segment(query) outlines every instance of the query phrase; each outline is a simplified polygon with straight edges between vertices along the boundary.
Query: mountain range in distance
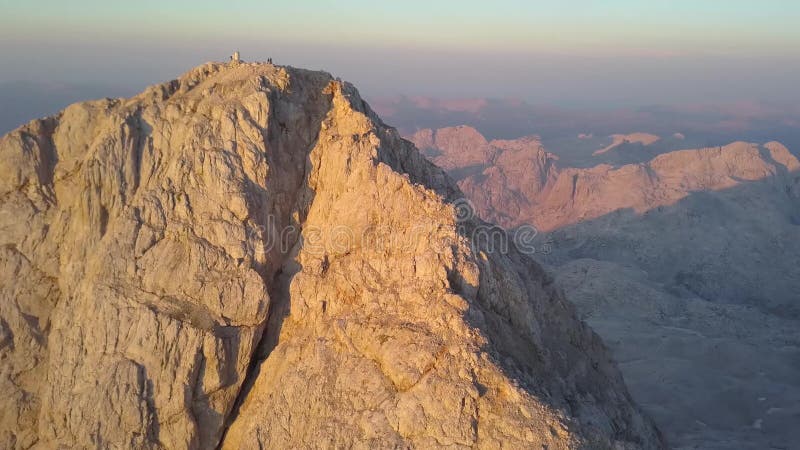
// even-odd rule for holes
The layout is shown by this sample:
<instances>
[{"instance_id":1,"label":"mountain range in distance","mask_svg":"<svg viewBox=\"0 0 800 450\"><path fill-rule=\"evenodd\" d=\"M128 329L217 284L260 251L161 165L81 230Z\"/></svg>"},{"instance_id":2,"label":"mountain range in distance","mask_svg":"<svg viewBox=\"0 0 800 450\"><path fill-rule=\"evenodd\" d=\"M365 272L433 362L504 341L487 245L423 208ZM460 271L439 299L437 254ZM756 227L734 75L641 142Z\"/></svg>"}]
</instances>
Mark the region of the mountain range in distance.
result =
<instances>
[{"instance_id":1,"label":"mountain range in distance","mask_svg":"<svg viewBox=\"0 0 800 450\"><path fill-rule=\"evenodd\" d=\"M657 105L634 108L615 108L549 106L513 99L469 98L446 99L414 96L386 97L374 96L368 99L380 116L404 135L409 135L419 129L467 125L472 126L490 139L506 139L537 133L548 148L560 148L564 154L571 147L578 149L592 148L614 134L627 134L640 130L666 138L675 136L682 137L684 148L696 148L722 145L739 140L757 142L780 141L795 153L800 146L800 109L797 105L760 102L739 102L727 104ZM113 98L130 96L141 90L141 86L126 84L25 81L0 81L0 133L5 133L31 120L52 114L74 102L95 98ZM571 161L570 165L578 165L580 161ZM580 142L588 137L591 142Z\"/></svg>"},{"instance_id":2,"label":"mountain range in distance","mask_svg":"<svg viewBox=\"0 0 800 450\"><path fill-rule=\"evenodd\" d=\"M793 103L739 102L724 104L694 104L642 106L635 108L615 108L545 105L515 99L463 98L448 99L408 96L372 98L371 103L384 120L398 128L403 135L409 136L418 130L428 128L436 129L464 125L471 126L489 139L506 139L537 134L548 149L558 151L560 158L567 159L573 152L577 158L567 161L570 166L593 165L597 162L582 160L587 150L595 151L611 144L610 135L641 132L682 141L679 145L667 145L667 149L714 147L736 141L765 142L775 140L781 142L798 156L800 147L800 107Z\"/></svg>"},{"instance_id":3,"label":"mountain range in distance","mask_svg":"<svg viewBox=\"0 0 800 450\"><path fill-rule=\"evenodd\" d=\"M582 315L609 344L635 399L654 417L674 448L791 448L797 436L793 425L800 416L800 369L795 362L800 354L800 305L800 162L787 148L776 140L760 144L739 141L716 147L690 149L682 135L662 137L645 133L600 137L583 135L574 139L588 145L566 150L546 147L539 136L489 140L471 126L421 129L408 136L426 156L450 173L480 216L510 228L534 225L538 230L536 259L546 265Z\"/></svg>"},{"instance_id":4,"label":"mountain range in distance","mask_svg":"<svg viewBox=\"0 0 800 450\"><path fill-rule=\"evenodd\" d=\"M9 128L41 116L3 137L0 276L3 296L17 301L0 304L0 332L7 396L0 434L4 446L126 444L138 447L235 448L318 445L435 446L512 446L660 448L667 444L676 448L791 448L800 411L799 379L800 197L795 110L762 104L604 112L535 107L519 101L404 98L374 101L381 119L351 86L324 73L267 64L208 64L134 96L78 103L49 118L44 115L77 97L118 96L105 87L13 85L0 98L9 105L30 96L29 108L4 109L3 125ZM485 248L469 232L489 225L484 219L513 231L528 226L537 229L534 254ZM350 230L381 230L380 242L419 237L412 230L438 230L420 242L452 242L450 249L417 244L414 254L357 243L344 249L335 239L342 226ZM283 229L299 231L276 248L270 216ZM459 217L464 198L479 217Z\"/></svg>"}]
</instances>

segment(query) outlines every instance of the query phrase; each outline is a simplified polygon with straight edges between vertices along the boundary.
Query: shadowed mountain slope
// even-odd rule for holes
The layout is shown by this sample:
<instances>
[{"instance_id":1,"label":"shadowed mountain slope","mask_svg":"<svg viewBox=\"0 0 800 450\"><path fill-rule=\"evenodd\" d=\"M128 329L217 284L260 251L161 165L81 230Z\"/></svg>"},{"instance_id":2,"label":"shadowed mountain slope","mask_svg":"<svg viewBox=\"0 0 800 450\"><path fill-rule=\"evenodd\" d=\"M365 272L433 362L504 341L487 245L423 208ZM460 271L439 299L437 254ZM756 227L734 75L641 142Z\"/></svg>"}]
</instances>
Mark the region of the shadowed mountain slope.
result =
<instances>
[{"instance_id":1,"label":"shadowed mountain slope","mask_svg":"<svg viewBox=\"0 0 800 450\"><path fill-rule=\"evenodd\" d=\"M471 153L491 157L467 174L457 163L449 169L480 214L511 227L534 223L539 229L537 259L545 263L582 315L608 342L635 397L657 421L671 444L679 448L791 448L795 443L800 383L798 328L800 320L800 162L782 145L774 141L763 145L739 142L720 147L666 152L640 163L619 165L603 164L587 168L568 167L534 138L486 142L475 131L459 127L420 133L412 137L433 161L468 161L475 168ZM610 155L623 149L623 145L600 156Z\"/></svg>"}]
</instances>

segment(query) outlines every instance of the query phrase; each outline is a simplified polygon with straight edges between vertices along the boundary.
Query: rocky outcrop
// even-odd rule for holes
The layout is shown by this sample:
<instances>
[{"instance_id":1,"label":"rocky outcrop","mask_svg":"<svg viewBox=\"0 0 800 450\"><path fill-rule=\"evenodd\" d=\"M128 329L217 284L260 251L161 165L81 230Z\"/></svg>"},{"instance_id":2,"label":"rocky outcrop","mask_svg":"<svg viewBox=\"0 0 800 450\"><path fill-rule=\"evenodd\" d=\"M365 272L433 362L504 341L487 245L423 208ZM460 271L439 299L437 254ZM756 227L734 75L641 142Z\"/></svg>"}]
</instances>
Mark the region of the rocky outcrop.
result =
<instances>
[{"instance_id":1,"label":"rocky outcrop","mask_svg":"<svg viewBox=\"0 0 800 450\"><path fill-rule=\"evenodd\" d=\"M456 448L657 448L663 445L654 427L634 406L600 339L582 322L542 270L518 249L474 237L485 223L457 214L459 193L448 177L378 119L354 89L324 73L244 62L236 65L208 64L129 99L95 101L73 105L54 117L32 122L0 139L0 382L3 391L0 444L4 448Z\"/></svg>"},{"instance_id":2,"label":"rocky outcrop","mask_svg":"<svg viewBox=\"0 0 800 450\"><path fill-rule=\"evenodd\" d=\"M409 137L426 157L447 171L458 182L458 186L484 218L508 228L522 224L521 216L528 216L536 204L536 199L553 184L558 173L556 156L545 151L538 137L530 136L512 140L493 140L489 142L476 129L466 126L436 129L423 129Z\"/></svg>"},{"instance_id":3,"label":"rocky outcrop","mask_svg":"<svg viewBox=\"0 0 800 450\"><path fill-rule=\"evenodd\" d=\"M467 171L471 169L487 167L495 157L497 150L474 128L466 126L444 128L436 130L426 129L418 131L410 139L418 148L436 164L446 170L458 170ZM470 151L463 151L466 147Z\"/></svg>"}]
</instances>

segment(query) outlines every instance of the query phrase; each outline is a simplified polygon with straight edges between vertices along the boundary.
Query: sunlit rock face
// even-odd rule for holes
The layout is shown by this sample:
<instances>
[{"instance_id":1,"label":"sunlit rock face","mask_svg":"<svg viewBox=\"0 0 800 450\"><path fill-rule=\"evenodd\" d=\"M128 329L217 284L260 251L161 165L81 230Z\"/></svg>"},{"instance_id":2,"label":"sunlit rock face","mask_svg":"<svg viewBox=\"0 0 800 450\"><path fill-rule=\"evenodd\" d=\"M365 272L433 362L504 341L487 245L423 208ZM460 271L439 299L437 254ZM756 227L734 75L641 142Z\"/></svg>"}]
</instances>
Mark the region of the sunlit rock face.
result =
<instances>
[{"instance_id":1,"label":"sunlit rock face","mask_svg":"<svg viewBox=\"0 0 800 450\"><path fill-rule=\"evenodd\" d=\"M353 87L322 73L265 64L208 64L129 99L103 100L72 105L57 116L32 122L0 139L0 389L0 448L48 448L659 448L664 446L654 426L635 407L601 340L582 322L540 267L514 246L474 238L486 224L457 210L461 193L451 180L375 116Z\"/></svg>"}]
</instances>

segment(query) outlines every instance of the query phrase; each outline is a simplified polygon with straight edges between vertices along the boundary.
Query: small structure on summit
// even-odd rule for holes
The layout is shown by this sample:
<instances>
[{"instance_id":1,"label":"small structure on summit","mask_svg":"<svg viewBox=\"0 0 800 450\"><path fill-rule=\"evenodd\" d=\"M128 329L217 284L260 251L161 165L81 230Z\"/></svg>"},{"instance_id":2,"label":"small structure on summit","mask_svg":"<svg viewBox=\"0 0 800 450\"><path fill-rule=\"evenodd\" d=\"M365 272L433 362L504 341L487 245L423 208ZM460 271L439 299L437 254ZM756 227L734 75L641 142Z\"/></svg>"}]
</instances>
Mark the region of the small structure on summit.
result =
<instances>
[{"instance_id":1,"label":"small structure on summit","mask_svg":"<svg viewBox=\"0 0 800 450\"><path fill-rule=\"evenodd\" d=\"M241 62L240 58L240 54L239 51L234 51L230 59L231 64L237 64Z\"/></svg>"}]
</instances>

